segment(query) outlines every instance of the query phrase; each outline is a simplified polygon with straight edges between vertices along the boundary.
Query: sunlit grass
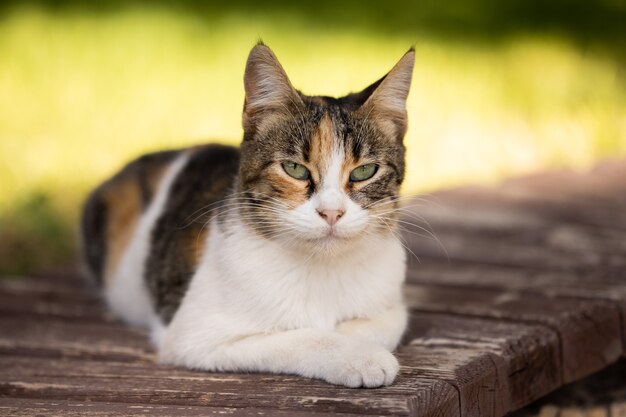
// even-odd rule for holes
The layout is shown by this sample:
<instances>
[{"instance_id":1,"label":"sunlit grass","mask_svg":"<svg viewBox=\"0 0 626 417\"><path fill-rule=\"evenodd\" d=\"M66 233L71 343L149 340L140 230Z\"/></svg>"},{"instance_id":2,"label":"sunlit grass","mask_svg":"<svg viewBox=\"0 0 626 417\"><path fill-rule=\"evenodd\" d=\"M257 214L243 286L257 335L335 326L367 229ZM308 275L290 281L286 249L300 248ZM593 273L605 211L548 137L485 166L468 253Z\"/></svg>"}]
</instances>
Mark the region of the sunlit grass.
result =
<instances>
[{"instance_id":1,"label":"sunlit grass","mask_svg":"<svg viewBox=\"0 0 626 417\"><path fill-rule=\"evenodd\" d=\"M0 242L0 270L20 270L66 260L71 252L72 228L86 191L139 153L212 140L236 144L241 137L240 116L243 100L242 74L248 50L260 37L275 50L295 85L307 93L339 95L362 88L383 75L413 43L416 47L416 68L409 102L410 128L406 139L409 169L404 193L413 193L468 182L493 182L503 177L552 166L584 167L601 157L626 153L626 94L620 64L597 50L581 50L562 37L521 35L492 44L373 33L352 28L348 31L311 26L288 14L273 17L233 15L207 22L185 14L154 8L128 8L112 14L68 13L51 14L35 7L15 9L0 20Z\"/></svg>"}]
</instances>

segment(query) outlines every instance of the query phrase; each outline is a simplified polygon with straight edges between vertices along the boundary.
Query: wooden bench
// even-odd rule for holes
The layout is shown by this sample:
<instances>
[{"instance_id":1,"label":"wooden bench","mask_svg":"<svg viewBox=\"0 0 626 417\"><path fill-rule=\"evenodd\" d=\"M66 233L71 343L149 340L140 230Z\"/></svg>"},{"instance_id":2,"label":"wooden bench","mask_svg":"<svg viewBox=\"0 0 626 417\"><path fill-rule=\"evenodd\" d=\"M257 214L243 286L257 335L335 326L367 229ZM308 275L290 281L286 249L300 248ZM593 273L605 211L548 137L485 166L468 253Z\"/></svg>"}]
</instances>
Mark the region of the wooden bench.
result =
<instances>
[{"instance_id":1,"label":"wooden bench","mask_svg":"<svg viewBox=\"0 0 626 417\"><path fill-rule=\"evenodd\" d=\"M621 359L619 362L596 374L573 383L550 394L533 404L513 413L508 417L626 417L626 359Z\"/></svg>"},{"instance_id":2,"label":"wooden bench","mask_svg":"<svg viewBox=\"0 0 626 417\"><path fill-rule=\"evenodd\" d=\"M411 201L404 211L405 240L412 254L405 293L412 312L408 333L397 355L402 366L398 380L390 387L378 389L343 389L318 381L291 376L206 373L155 365L153 352L144 333L121 325L106 311L95 290L70 271L0 281L0 415L236 415L317 416L325 414L366 415L465 416L496 417L517 410L564 385L582 379L618 361L626 353L626 161L603 163L585 175L567 171L557 171L509 181L496 188L470 187L441 192ZM438 240L430 236L431 227Z\"/></svg>"}]
</instances>

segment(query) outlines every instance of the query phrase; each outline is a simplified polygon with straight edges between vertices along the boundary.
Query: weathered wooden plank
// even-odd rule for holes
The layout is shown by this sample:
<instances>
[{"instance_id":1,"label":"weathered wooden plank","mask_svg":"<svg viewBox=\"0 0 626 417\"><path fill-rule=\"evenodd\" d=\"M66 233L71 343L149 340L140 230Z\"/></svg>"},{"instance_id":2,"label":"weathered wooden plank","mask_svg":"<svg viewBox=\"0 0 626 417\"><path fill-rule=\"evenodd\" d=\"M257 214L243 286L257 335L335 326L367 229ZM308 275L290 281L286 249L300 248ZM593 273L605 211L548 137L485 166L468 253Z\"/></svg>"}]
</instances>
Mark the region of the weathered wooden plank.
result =
<instances>
[{"instance_id":1,"label":"weathered wooden plank","mask_svg":"<svg viewBox=\"0 0 626 417\"><path fill-rule=\"evenodd\" d=\"M0 316L7 317L29 316L42 318L51 317L66 319L75 321L92 322L107 322L111 323L116 321L111 313L108 312L99 301L95 299L80 301L77 300L73 301L62 295L53 293L49 293L40 297L23 294L20 295L0 293Z\"/></svg>"},{"instance_id":2,"label":"weathered wooden plank","mask_svg":"<svg viewBox=\"0 0 626 417\"><path fill-rule=\"evenodd\" d=\"M560 362L560 346L557 334L547 327L452 315L419 312L412 314L405 341L411 348L401 348L399 354L403 366L414 367L420 375L447 380L459 389L462 403L475 405L474 411L481 410L485 416L485 409L493 408L493 415L500 415L512 409L516 409L544 395L562 385ZM459 361L462 356L473 355L473 360ZM486 368L473 373L468 371L478 366ZM494 380L486 382L482 380L487 374ZM481 400L472 402L472 398ZM429 357L432 361L429 367Z\"/></svg>"},{"instance_id":3,"label":"weathered wooden plank","mask_svg":"<svg viewBox=\"0 0 626 417\"><path fill-rule=\"evenodd\" d=\"M118 322L114 323L87 323L62 319L51 318L44 320L31 317L23 317L1 316L0 321L0 340L30 342L41 342L51 345L70 343L77 345L91 346L98 344L104 347L127 347L145 351L152 351L151 346L146 336L146 332L142 329L130 327Z\"/></svg>"},{"instance_id":4,"label":"weathered wooden plank","mask_svg":"<svg viewBox=\"0 0 626 417\"><path fill-rule=\"evenodd\" d=\"M48 400L62 400L221 407L241 407L289 409L322 412L342 412L362 414L386 414L409 415L418 407L436 416L442 402L449 407L458 406L458 399L452 387L445 391L442 382L419 377L413 374L402 374L397 383L390 387L373 390L358 390L335 387L319 381L289 376L254 374L243 375L196 372L168 367L133 364L121 364L74 360L58 360L35 358L0 358L0 397L5 396L24 398L44 398ZM416 402L418 393L422 393L422 399L436 400L436 409L430 404ZM445 416L459 415L458 408L451 408Z\"/></svg>"},{"instance_id":5,"label":"weathered wooden plank","mask_svg":"<svg viewBox=\"0 0 626 417\"><path fill-rule=\"evenodd\" d=\"M542 296L555 297L562 297L605 300L614 304L620 310L622 329L623 346L626 346L626 271L604 271L600 270L563 272L559 271L536 270L531 268L512 268L484 265L460 265L453 262L447 263L430 261L408 271L407 282L422 284L447 285L462 287L498 289L529 293L537 293Z\"/></svg>"},{"instance_id":6,"label":"weathered wooden plank","mask_svg":"<svg viewBox=\"0 0 626 417\"><path fill-rule=\"evenodd\" d=\"M88 280L69 274L65 277L54 274L16 278L6 278L0 277L0 312L2 316L24 314L45 317L58 317L81 320L113 321L111 314L107 311L95 286L89 285Z\"/></svg>"},{"instance_id":7,"label":"weathered wooden plank","mask_svg":"<svg viewBox=\"0 0 626 417\"><path fill-rule=\"evenodd\" d=\"M160 368L149 362L155 358L151 353L144 336L139 332L119 326L104 324L92 324L70 323L59 320L48 319L44 323L37 319L22 319L18 322L8 319L0 319L0 354L16 356L24 355L33 356L46 356L52 358L82 358L92 360L108 361L101 366L113 375L131 367L133 371L126 377L135 378L142 376L138 369L149 375L160 376ZM444 406L455 411L450 415L458 415L458 394L451 385L435 382L436 389L418 383L412 392L425 399L412 403L412 409L418 410L420 415L426 415L429 408L435 409L425 401L429 399L438 403L436 410ZM125 363L121 366L113 362L126 361L141 360L148 365L142 366ZM170 377L174 372L168 368L167 373ZM91 369L99 365L95 362L90 365ZM258 380L251 378L252 382L256 384ZM44 368L49 371L50 364ZM17 361L13 357L10 362ZM29 357L28 364L32 364ZM29 348L25 352L24 347Z\"/></svg>"},{"instance_id":8,"label":"weathered wooden plank","mask_svg":"<svg viewBox=\"0 0 626 417\"><path fill-rule=\"evenodd\" d=\"M535 293L496 290L483 288L461 288L414 284L410 284L405 287L407 301L412 308L419 311L439 312L547 325L559 334L562 356L563 381L567 383L581 378L599 370L618 359L623 352L621 332L620 312L615 306L600 300L586 300L549 297Z\"/></svg>"},{"instance_id":9,"label":"weathered wooden plank","mask_svg":"<svg viewBox=\"0 0 626 417\"><path fill-rule=\"evenodd\" d=\"M54 383L57 389L63 383L72 384L75 380L99 379L97 380L132 379L139 385L173 391L180 390L210 392L223 398L217 400L223 405L235 406L246 404L239 402L239 396L253 396L258 406L267 406L275 395L295 397L301 396L303 401L326 401L334 395L356 402L363 401L363 397L373 395L378 402L389 405L407 400L415 400L412 396L417 393L427 393L441 402L443 393L448 391L455 396L448 402L458 405L458 399L452 387L437 381L432 381L421 378L404 377L391 387L373 391L341 389L319 381L289 376L256 374L208 373L152 364L130 363L107 363L77 360L58 360L15 357L11 358L0 358L0 366L3 370L0 377L20 386L34 389L43 387L39 383L49 378L58 378L59 382ZM427 411L428 403L420 402L418 406ZM115 383L106 390L115 390L119 388ZM155 379L161 381L155 386ZM409 404L412 409L416 404ZM26 381L39 381L34 383Z\"/></svg>"},{"instance_id":10,"label":"weathered wooden plank","mask_svg":"<svg viewBox=\"0 0 626 417\"><path fill-rule=\"evenodd\" d=\"M22 319L18 325L12 318L4 321L0 318L0 333L5 336L0 338L0 352L16 355L23 353L25 348L29 349L29 354L42 356L87 358L110 361L126 361L136 359L150 360L151 352L140 332L104 323L68 323L61 319L41 321L37 319ZM431 377L441 377L455 386L463 396L462 402L476 404L473 410L469 406L467 415L485 415L478 412L486 401L497 416L510 409L509 399L510 395L506 379L501 377L496 387L492 386L497 373L504 374L502 361L498 357L486 356L481 350L483 346L466 345L447 348L448 356L453 355L454 360L444 358L440 353L428 346L423 347L424 351L412 353L421 360L412 364L414 369L421 370L426 366L430 369L439 367L440 373L429 372ZM418 320L424 327L424 321L428 315L424 315ZM485 327L486 323L477 323L474 319L473 324ZM556 386L548 384L547 392ZM34 291L34 296L40 296L39 291ZM433 365L432 359L441 363ZM417 346L413 346L411 350L419 350ZM474 375L467 370L478 371ZM538 382L539 389L544 388L542 384ZM527 402L537 397L523 400ZM508 331L516 326L510 325ZM475 398L483 399L482 403ZM42 294L47 297L45 290Z\"/></svg>"},{"instance_id":11,"label":"weathered wooden plank","mask_svg":"<svg viewBox=\"0 0 626 417\"><path fill-rule=\"evenodd\" d=\"M31 416L61 416L65 417L86 416L111 416L116 417L156 415L163 415L175 417L190 416L222 416L245 417L265 416L288 417L294 415L300 417L318 417L326 415L336 415L332 413L322 413L295 410L283 411L274 409L252 408L236 408L178 405L136 404L128 404L109 402L95 402L87 401L83 402L59 400L9 398L0 398L0 416L22 417ZM355 417L361 414L340 414L345 417Z\"/></svg>"},{"instance_id":12,"label":"weathered wooden plank","mask_svg":"<svg viewBox=\"0 0 626 417\"><path fill-rule=\"evenodd\" d=\"M407 204L416 214L423 214L430 218L444 220L448 218L455 223L466 223L455 214L459 207L467 207L470 211L466 221L495 225L502 224L507 227L508 221L503 223L499 220L509 220L507 214L519 215L519 218L513 217L512 226L531 221L535 224L540 221L556 225L573 225L581 227L596 227L602 229L617 229L623 231L626 227L626 200L603 196L563 196L558 193L544 194L500 187L496 188L472 186L443 191L433 196ZM623 192L614 192L611 194L619 196ZM441 210L441 216L436 215ZM481 214L481 207L485 212Z\"/></svg>"},{"instance_id":13,"label":"weathered wooden plank","mask_svg":"<svg viewBox=\"0 0 626 417\"><path fill-rule=\"evenodd\" d=\"M592 176L566 172L557 172L533 177L512 180L498 188L478 187L467 187L441 192L431 197L411 201L402 212L405 216L403 226L408 230L405 234L411 248L419 256L441 258L447 256L438 243L418 236L425 233L420 227L431 227L447 249L451 258L470 262L495 263L525 267L567 268L608 266L612 264L624 271L626 247L626 194L616 189L626 189L626 176L608 185Z\"/></svg>"},{"instance_id":14,"label":"weathered wooden plank","mask_svg":"<svg viewBox=\"0 0 626 417\"><path fill-rule=\"evenodd\" d=\"M241 407L263 408L287 410L304 410L331 413L381 414L410 415L412 411L409 404L411 396L407 394L404 398L394 397L376 397L371 395L358 397L350 396L342 392L337 392L325 396L303 389L297 394L287 394L274 389L274 384L266 386L264 392L258 389L252 392L244 392L240 390L225 393L221 385L203 388L193 387L198 383L187 381L176 383L168 381L126 379L100 377L96 379L88 378L75 378L71 381L58 377L38 377L15 382L0 382L0 395L27 398L44 398L52 400L61 400L134 403L139 404L182 405L218 407L232 407L235 403Z\"/></svg>"},{"instance_id":15,"label":"weathered wooden plank","mask_svg":"<svg viewBox=\"0 0 626 417\"><path fill-rule=\"evenodd\" d=\"M58 285L56 281L51 281L46 278L30 277L25 277L21 279L5 279L0 277L0 296L7 305L2 307L6 312L11 312L13 307L16 313L22 311L28 312L28 308L35 311L37 310L35 303L47 303L55 305L59 305L59 309L63 304L67 304L71 306L78 306L82 309L86 309L91 305L92 309L86 311L93 311L102 315L108 314L107 310L104 305L103 298L99 294L97 289L85 286L76 286L70 287L62 285Z\"/></svg>"},{"instance_id":16,"label":"weathered wooden plank","mask_svg":"<svg viewBox=\"0 0 626 417\"><path fill-rule=\"evenodd\" d=\"M154 354L144 332L118 324L72 322L50 318L43 320L39 318L24 316L20 317L2 316L0 320L0 355L25 355L45 357L72 357L96 360L119 361L148 361L154 359Z\"/></svg>"},{"instance_id":17,"label":"weathered wooden plank","mask_svg":"<svg viewBox=\"0 0 626 417\"><path fill-rule=\"evenodd\" d=\"M494 380L492 377L498 370L498 366L492 363L484 367L489 369L488 373L483 368L480 372L476 372L475 368L472 372L468 372L464 375L471 375L471 377L464 379L452 373L448 376L447 380L452 383L456 383L457 389L463 394L465 399L463 404L468 410L466 415L472 415L472 407L468 406L470 404L474 406L474 410L478 410L484 413L485 402L491 407L492 412L498 412L506 407L501 405L499 409L492 398L503 398L504 390L501 386L499 390L494 389ZM456 361L450 363L455 366L441 367L437 377L441 377L446 371L451 369L462 374L463 370L470 368L478 363L486 364L488 360L494 361L494 358L486 358L484 355L481 357L474 352L460 352L458 348L455 354L461 353L460 359L458 355ZM113 347L121 340L127 339L125 337L121 337L112 336L117 332L114 329L112 334L107 335L102 333L102 329L95 329L92 334L92 338L87 337L84 344L81 348L97 346L96 342L98 338L104 336L113 340ZM31 326L22 326L18 325L14 329L24 329L28 328L32 329L31 333L31 341L41 340L42 334L46 334L45 329ZM55 332L54 326L47 325L43 326L51 330L51 335L65 334L71 339L73 339L71 330L68 334L66 325L61 320ZM412 356L426 359L430 357L424 352L415 352ZM484 386L484 390L475 390L474 387L481 387L482 378L487 378L487 382ZM75 329L80 333L87 331L90 326L83 326L82 330L79 325L79 329ZM498 394L490 397L483 395L491 391ZM424 368L424 361L418 363L416 369ZM463 355L468 353L476 356L465 357L465 363L463 360ZM44 346L50 343L43 338ZM107 324L99 326L106 328ZM62 348L67 348L67 346L62 346ZM502 373L501 366L499 372ZM480 360L475 359L479 356ZM477 415L485 415L483 414L474 414ZM430 353L434 353L431 349Z\"/></svg>"},{"instance_id":18,"label":"weathered wooden plank","mask_svg":"<svg viewBox=\"0 0 626 417\"><path fill-rule=\"evenodd\" d=\"M626 231L610 227L602 228L560 223L544 218L535 211L516 209L503 209L496 206L474 205L466 203L457 206L447 203L443 206L416 209L406 213L401 224L407 246L420 259L434 258L488 265L505 265L523 268L543 268L557 270L574 270L578 268L626 268ZM427 236L430 227L437 239ZM411 267L419 267L419 263L412 259ZM423 220L413 217L418 214Z\"/></svg>"},{"instance_id":19,"label":"weathered wooden plank","mask_svg":"<svg viewBox=\"0 0 626 417\"><path fill-rule=\"evenodd\" d=\"M483 398L482 403L488 402L497 416L510 409L509 401L512 391L516 392L513 408L525 404L560 385L560 372L553 367L558 366L558 358L554 358L545 365L546 358L541 357L544 350L547 355L557 356L558 341L555 335L541 335L549 332L544 328L433 314L422 313L412 318L409 334L414 337L409 356L417 358L410 363L411 368L421 375L445 380L456 386L463 398L461 402L475 404L474 415L485 415L477 412L482 404L472 399ZM11 319L0 319L0 351L6 355L22 355L93 359L104 361L128 361L137 360L150 361L154 358L143 332L116 325L72 323L57 319L45 320L22 318L17 322ZM532 353L538 368L522 367L511 362L529 360L527 352L520 351L525 345L524 340L533 340ZM532 389L516 389L525 385L513 377L513 389L508 389L507 373L535 380ZM494 384L497 374L500 374L498 384ZM113 364L106 364L113 369L119 369ZM506 361L499 355L507 355Z\"/></svg>"},{"instance_id":20,"label":"weathered wooden plank","mask_svg":"<svg viewBox=\"0 0 626 417\"><path fill-rule=\"evenodd\" d=\"M415 417L460 417L463 413L460 405L459 394L452 385L445 381L439 380L432 380L432 384L428 386L420 385L412 385L412 392L415 393L410 401L411 415Z\"/></svg>"},{"instance_id":21,"label":"weathered wooden plank","mask_svg":"<svg viewBox=\"0 0 626 417\"><path fill-rule=\"evenodd\" d=\"M507 410L511 390L506 379L495 384L497 373L506 375L507 364L497 355L485 356L484 346L472 346L471 342L467 342L463 345L447 351L454 355L454 360L446 359L442 352L430 346L420 352L415 345L411 347L414 351L410 356L421 359L412 365L416 371L422 371L426 367L438 370L425 375L435 378L441 378L455 385L463 399L462 403L466 408L466 415L483 415L487 403L494 415L499 415ZM100 360L128 360L127 356L150 360L150 353L146 353L144 349L149 349L141 335L134 334L132 330L122 328L106 324L92 325L94 324L67 323L62 320L49 320L44 324L39 324L37 319L11 327L12 320L8 319L3 327L0 319L0 327L13 343L20 341L22 345L15 346L14 354L24 346L24 342L39 343L41 348L57 348L57 354L63 356L74 356L87 355L93 357L100 354ZM525 398L523 395L515 398L515 406L523 405L535 397ZM126 343L134 338L139 344L139 350L128 349ZM544 389L549 390L555 388L549 384L557 383L553 377ZM427 362L433 358L439 359L437 366ZM445 331L447 326L436 326L441 331ZM541 384L533 384L541 391ZM487 326L482 322L483 332ZM524 386L523 382L515 385ZM80 334L79 339L74 334Z\"/></svg>"},{"instance_id":22,"label":"weathered wooden plank","mask_svg":"<svg viewBox=\"0 0 626 417\"><path fill-rule=\"evenodd\" d=\"M32 319L22 318L17 322L10 318L5 320L0 319L0 332L4 337L0 339L0 346L5 347L4 354L23 354L25 346L30 348L29 355L33 354L33 348L46 349L45 354L58 357L81 357L96 358L102 360L132 360L133 358L149 360L151 356L147 345L140 332L110 324L84 324L49 318L44 322L36 318ZM459 407L456 391L452 398L448 392L445 403ZM422 401L417 401L420 414L424 414L425 407ZM444 401L435 394L430 395L440 403ZM419 389L420 395L425 395L429 390Z\"/></svg>"},{"instance_id":23,"label":"weathered wooden plank","mask_svg":"<svg viewBox=\"0 0 626 417\"><path fill-rule=\"evenodd\" d=\"M88 284L86 280L79 280L74 277L69 277L65 279L61 277L53 277L45 276L4 277L0 277L0 293L17 295L22 294L41 294L54 293L67 294L74 297L75 300L81 301L87 299L98 298L94 291L96 288Z\"/></svg>"},{"instance_id":24,"label":"weathered wooden plank","mask_svg":"<svg viewBox=\"0 0 626 417\"><path fill-rule=\"evenodd\" d=\"M489 355L473 348L452 348L415 345L410 345L400 349L396 354L405 369L409 369L421 376L447 381L455 386L460 397L461 416L468 417L485 417L500 416L510 410L510 402L507 381L498 379L498 367Z\"/></svg>"},{"instance_id":25,"label":"weathered wooden plank","mask_svg":"<svg viewBox=\"0 0 626 417\"><path fill-rule=\"evenodd\" d=\"M614 415L619 415L619 410L626 405L626 359L617 363L596 374L562 388L550 394L531 405L514 413L509 417L537 417L551 414L556 416L573 415L580 415L589 417L596 416L603 416L610 417Z\"/></svg>"},{"instance_id":26,"label":"weathered wooden plank","mask_svg":"<svg viewBox=\"0 0 626 417\"><path fill-rule=\"evenodd\" d=\"M404 398L408 395L414 395L418 389L429 388L434 385L441 387L449 384L434 383L432 378L417 376L413 369L403 369L397 381L392 386L374 390L341 388L317 380L288 375L281 375L257 373L223 373L198 371L146 362L123 363L94 361L79 359L34 358L25 356L0 357L0 379L6 382L21 382L46 378L59 378L65 382L71 383L76 379L116 379L133 379L148 382L159 379L167 389L168 384L181 385L188 381L190 390L200 388L204 391L219 391L223 394L236 395L239 391L242 395L251 393L260 396L271 396L276 392L294 396L300 395L305 396L329 396L334 393L342 394L348 398L360 398L371 394L375 397ZM118 387L112 386L113 391ZM272 389L266 390L269 385Z\"/></svg>"},{"instance_id":27,"label":"weathered wooden plank","mask_svg":"<svg viewBox=\"0 0 626 417\"><path fill-rule=\"evenodd\" d=\"M515 268L493 265L464 264L434 260L427 260L417 267L407 271L407 282L438 285L471 286L479 288L492 288L516 290L534 290L573 297L606 299L618 302L626 296L626 271L604 270L554 271L538 269L532 267L524 268Z\"/></svg>"},{"instance_id":28,"label":"weathered wooden plank","mask_svg":"<svg viewBox=\"0 0 626 417\"><path fill-rule=\"evenodd\" d=\"M103 361L129 361L138 360L149 361L154 359L143 333L114 324L69 322L59 319L47 319L43 321L39 319L23 317L18 321L11 319L0 319L0 353L7 355L15 355L46 356L54 358L82 358ZM494 408L500 415L509 410L509 404L501 402L508 396L508 390L485 389L485 379L494 374L493 359L481 354L479 345L474 351L469 345L457 347L457 352L453 352L455 360L445 362L444 357L438 358L438 352L434 356L429 352L432 348L426 347L424 352L414 352L420 359L419 363L412 366L417 369L417 365L433 367L433 363L428 361L434 357L441 372L430 376L447 375L446 380L458 387L465 398L472 398L481 390L489 396L500 400L499 408ZM458 394L454 391L454 399L448 399L458 406ZM483 370L475 363L478 357L485 365ZM465 369L481 370L475 375L462 370ZM114 370L120 368L107 362L106 366ZM456 378L455 373L464 373L464 379ZM465 415L482 415L471 412ZM424 316L419 321L424 323ZM448 349L449 354L455 349Z\"/></svg>"}]
</instances>

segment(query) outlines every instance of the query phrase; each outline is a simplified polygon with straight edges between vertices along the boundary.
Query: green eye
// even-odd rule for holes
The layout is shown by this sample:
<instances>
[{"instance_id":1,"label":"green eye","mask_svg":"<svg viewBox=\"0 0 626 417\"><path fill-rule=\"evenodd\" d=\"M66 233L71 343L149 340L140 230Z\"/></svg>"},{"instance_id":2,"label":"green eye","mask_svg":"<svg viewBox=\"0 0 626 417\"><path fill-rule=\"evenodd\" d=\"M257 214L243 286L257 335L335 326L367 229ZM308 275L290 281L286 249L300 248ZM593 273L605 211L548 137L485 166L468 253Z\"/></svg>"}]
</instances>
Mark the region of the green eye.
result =
<instances>
[{"instance_id":1,"label":"green eye","mask_svg":"<svg viewBox=\"0 0 626 417\"><path fill-rule=\"evenodd\" d=\"M302 165L291 161L282 162L282 166L285 172L292 177L299 180L307 180L311 174L308 169Z\"/></svg>"},{"instance_id":2,"label":"green eye","mask_svg":"<svg viewBox=\"0 0 626 417\"><path fill-rule=\"evenodd\" d=\"M378 169L378 165L371 163L373 164L366 164L358 167L353 170L350 174L350 181L354 182L363 181L369 179L376 173Z\"/></svg>"}]
</instances>

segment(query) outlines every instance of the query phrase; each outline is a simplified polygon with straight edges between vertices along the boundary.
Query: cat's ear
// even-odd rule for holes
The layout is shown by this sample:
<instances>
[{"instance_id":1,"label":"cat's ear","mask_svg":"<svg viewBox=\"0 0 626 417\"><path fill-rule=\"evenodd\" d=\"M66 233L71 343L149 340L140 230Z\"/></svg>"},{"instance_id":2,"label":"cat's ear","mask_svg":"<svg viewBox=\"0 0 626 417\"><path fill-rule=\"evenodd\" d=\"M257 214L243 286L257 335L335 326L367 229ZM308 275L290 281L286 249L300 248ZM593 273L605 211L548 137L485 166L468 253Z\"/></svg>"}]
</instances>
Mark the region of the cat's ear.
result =
<instances>
[{"instance_id":1,"label":"cat's ear","mask_svg":"<svg viewBox=\"0 0 626 417\"><path fill-rule=\"evenodd\" d=\"M401 139L406 132L407 124L407 118L406 103L410 87L415 57L414 49L412 47L385 76L361 92L354 95L354 99L362 103L361 110L369 119L375 121L387 136Z\"/></svg>"},{"instance_id":2,"label":"cat's ear","mask_svg":"<svg viewBox=\"0 0 626 417\"><path fill-rule=\"evenodd\" d=\"M251 50L247 62L244 77L245 98L243 116L244 130L253 122L255 116L267 111L284 111L294 105L303 104L298 92L293 87L280 63L272 51L265 44L259 43Z\"/></svg>"}]
</instances>

